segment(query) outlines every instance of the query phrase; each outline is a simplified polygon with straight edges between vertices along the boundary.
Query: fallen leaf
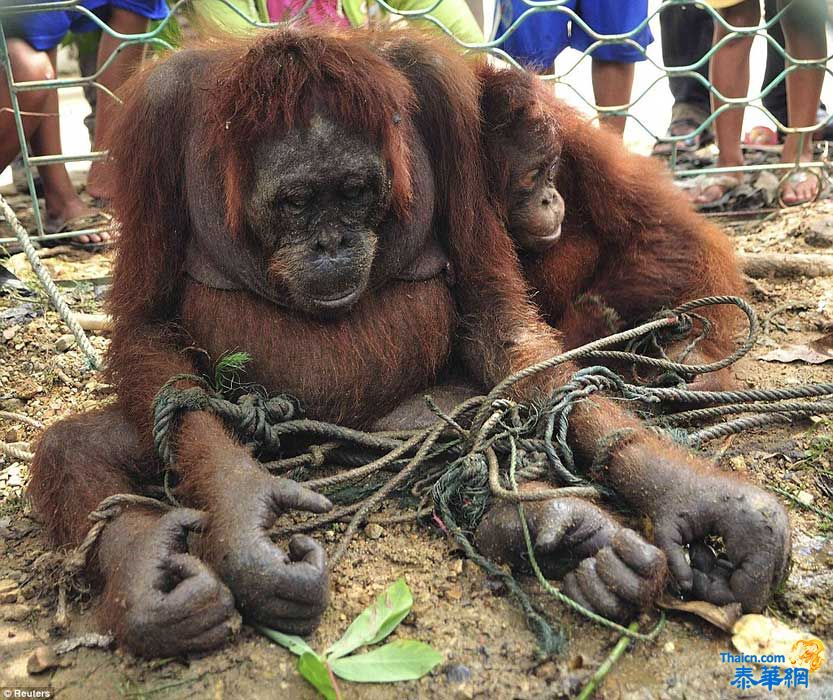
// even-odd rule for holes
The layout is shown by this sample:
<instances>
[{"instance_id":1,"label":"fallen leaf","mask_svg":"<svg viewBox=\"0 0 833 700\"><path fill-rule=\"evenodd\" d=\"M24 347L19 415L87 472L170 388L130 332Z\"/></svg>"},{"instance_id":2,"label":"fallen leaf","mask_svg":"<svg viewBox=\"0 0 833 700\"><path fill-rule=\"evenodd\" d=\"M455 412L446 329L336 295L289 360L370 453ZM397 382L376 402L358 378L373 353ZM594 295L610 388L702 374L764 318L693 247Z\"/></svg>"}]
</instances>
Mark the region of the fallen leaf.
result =
<instances>
[{"instance_id":1,"label":"fallen leaf","mask_svg":"<svg viewBox=\"0 0 833 700\"><path fill-rule=\"evenodd\" d=\"M786 660L776 665L789 666L794 665L793 657L798 665L803 665L803 658L795 658L797 653L800 656L806 643L818 641L812 634L791 628L776 619L757 614L749 614L740 618L734 626L732 641L736 649L744 654L767 655L783 655ZM824 645L821 643L814 646L821 647L818 664L824 663L825 657Z\"/></svg>"},{"instance_id":2,"label":"fallen leaf","mask_svg":"<svg viewBox=\"0 0 833 700\"><path fill-rule=\"evenodd\" d=\"M763 361L771 362L788 363L798 361L813 364L821 364L826 362L833 361L833 333L829 333L806 344L789 344L763 355L759 359Z\"/></svg>"},{"instance_id":3,"label":"fallen leaf","mask_svg":"<svg viewBox=\"0 0 833 700\"><path fill-rule=\"evenodd\" d=\"M741 603L733 603L723 606L719 606L703 601L683 601L666 594L657 602L660 608L690 613L695 615L724 631L731 632L735 624L741 616Z\"/></svg>"}]
</instances>

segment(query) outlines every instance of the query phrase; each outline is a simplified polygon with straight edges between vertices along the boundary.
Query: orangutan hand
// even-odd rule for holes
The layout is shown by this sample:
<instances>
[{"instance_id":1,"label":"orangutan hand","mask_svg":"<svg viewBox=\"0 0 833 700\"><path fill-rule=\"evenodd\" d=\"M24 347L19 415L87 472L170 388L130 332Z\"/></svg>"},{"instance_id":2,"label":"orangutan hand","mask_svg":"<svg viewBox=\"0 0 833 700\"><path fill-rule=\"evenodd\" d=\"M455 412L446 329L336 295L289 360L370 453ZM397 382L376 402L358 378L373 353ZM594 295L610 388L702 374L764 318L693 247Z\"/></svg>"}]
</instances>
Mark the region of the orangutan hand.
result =
<instances>
[{"instance_id":1,"label":"orangutan hand","mask_svg":"<svg viewBox=\"0 0 833 700\"><path fill-rule=\"evenodd\" d=\"M740 479L722 475L707 464L680 451L643 453L642 462L652 466L644 468L639 476L634 476L629 487L640 494L640 506L653 520L655 543L665 552L673 580L684 595L718 604L741 602L744 612L758 612L767 605L775 589L786 576L790 553L790 525L785 509L774 496ZM702 543L712 537L720 537L726 554L719 559L710 555Z\"/></svg>"},{"instance_id":2,"label":"orangutan hand","mask_svg":"<svg viewBox=\"0 0 833 700\"><path fill-rule=\"evenodd\" d=\"M328 499L290 480L277 478L259 471L247 470L243 476L238 473L228 481L228 489L212 518L212 524L203 549L223 580L232 591L238 608L246 619L281 631L306 635L316 628L328 601L328 575L324 550L317 542L308 536L296 535L289 540L287 552L271 541L268 531L280 514L294 509L322 513L333 507Z\"/></svg>"},{"instance_id":3,"label":"orangutan hand","mask_svg":"<svg viewBox=\"0 0 833 700\"><path fill-rule=\"evenodd\" d=\"M100 565L107 579L101 611L119 641L134 654L145 657L167 657L215 649L228 641L239 627L239 620L230 591L207 565L187 552L188 533L204 527L206 515L196 510L177 508L161 516L126 513L105 527L99 550Z\"/></svg>"},{"instance_id":4,"label":"orangutan hand","mask_svg":"<svg viewBox=\"0 0 833 700\"><path fill-rule=\"evenodd\" d=\"M636 611L648 607L657 598L663 587L666 575L665 557L660 550L648 543L632 530L623 527L601 508L583 499L568 497L526 503L524 508L537 562L547 578L556 578L568 571L561 590L584 606L614 620L622 621L632 617ZM502 502L491 509L479 526L476 535L477 544L484 555L522 567L526 550L516 505Z\"/></svg>"}]
</instances>

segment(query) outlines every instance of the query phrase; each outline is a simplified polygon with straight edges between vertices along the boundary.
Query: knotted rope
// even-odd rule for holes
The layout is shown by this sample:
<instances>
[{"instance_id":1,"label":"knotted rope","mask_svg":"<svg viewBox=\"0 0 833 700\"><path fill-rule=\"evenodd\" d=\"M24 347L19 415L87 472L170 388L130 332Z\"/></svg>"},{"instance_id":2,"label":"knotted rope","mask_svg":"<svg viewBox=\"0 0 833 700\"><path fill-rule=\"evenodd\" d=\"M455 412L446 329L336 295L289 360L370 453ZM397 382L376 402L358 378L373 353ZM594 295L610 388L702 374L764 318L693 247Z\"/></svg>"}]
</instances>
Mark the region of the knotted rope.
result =
<instances>
[{"instance_id":1,"label":"knotted rope","mask_svg":"<svg viewBox=\"0 0 833 700\"><path fill-rule=\"evenodd\" d=\"M747 391L699 392L677 387L650 387L629 383L606 367L593 365L579 370L542 405L522 406L503 397L519 381L574 360L612 360L643 365L686 378L726 368L749 351L758 333L757 316L745 301L734 297L714 297L689 302L638 327L593 342L527 368L505 379L487 395L467 400L445 415L427 398L438 420L426 429L395 432L366 432L304 418L297 400L284 395L269 398L253 392L229 401L203 379L189 375L174 376L158 393L154 406L154 438L162 463L174 467L176 427L184 411L208 411L220 417L243 440L265 453L279 453L287 436L302 436L309 449L264 464L269 470L293 478L328 495L337 505L331 512L282 529L279 534L313 530L341 520L349 524L330 561L336 567L359 527L391 496L398 496L414 519L433 513L436 521L487 574L501 579L522 607L545 655L559 650L564 637L533 604L513 576L475 551L469 536L492 501L501 499L516 503L522 516L524 502L574 495L596 497L605 490L591 479L621 441L630 439L630 431L616 431L600 439L589 475L579 473L567 438L571 413L576 404L600 392L650 407L669 402L704 407L650 419L651 426L691 445L748 427L786 421L816 413L833 412L833 384ZM663 337L681 338L694 327L692 311L713 304L735 304L749 319L748 337L731 356L708 364L689 365L662 357L650 357L633 350L641 338L643 348L661 347ZM654 639L660 627L642 635L586 610L553 588L541 574L525 527L529 559L538 580L549 594L594 621L636 639ZM689 433L678 425L744 412L752 415ZM518 483L542 478L550 481L554 487L519 493ZM311 479L311 472L324 467L351 467L332 475ZM609 350L612 345L631 342L630 350ZM823 397L821 401L788 402L788 399ZM197 385L181 388L182 381Z\"/></svg>"}]
</instances>

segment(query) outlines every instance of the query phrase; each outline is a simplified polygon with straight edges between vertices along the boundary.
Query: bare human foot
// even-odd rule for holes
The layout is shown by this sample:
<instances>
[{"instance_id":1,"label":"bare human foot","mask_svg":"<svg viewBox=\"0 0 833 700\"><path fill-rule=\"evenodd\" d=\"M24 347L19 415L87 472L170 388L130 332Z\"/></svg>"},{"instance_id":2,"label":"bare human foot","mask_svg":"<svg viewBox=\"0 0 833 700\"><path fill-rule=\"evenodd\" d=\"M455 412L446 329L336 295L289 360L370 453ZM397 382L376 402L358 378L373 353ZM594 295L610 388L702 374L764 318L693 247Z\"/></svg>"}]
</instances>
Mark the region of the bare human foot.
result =
<instances>
[{"instance_id":1,"label":"bare human foot","mask_svg":"<svg viewBox=\"0 0 833 700\"><path fill-rule=\"evenodd\" d=\"M723 203L725 197L735 188L744 182L741 175L721 174L719 175L713 175L703 176L697 187L692 189L689 199L697 208L707 208L716 206Z\"/></svg>"},{"instance_id":2,"label":"bare human foot","mask_svg":"<svg viewBox=\"0 0 833 700\"><path fill-rule=\"evenodd\" d=\"M99 210L88 206L76 195L65 202L55 202L53 198L47 197L46 202L47 213L44 228L47 233L53 233L71 231L75 229L92 228L106 223L106 218ZM82 245L100 245L108 243L111 239L110 231L103 229L96 233L84 234L71 238L71 242Z\"/></svg>"},{"instance_id":3,"label":"bare human foot","mask_svg":"<svg viewBox=\"0 0 833 700\"><path fill-rule=\"evenodd\" d=\"M780 194L782 202L787 206L796 206L814 201L818 197L821 187L820 176L814 169L809 168L793 171L781 182Z\"/></svg>"},{"instance_id":4,"label":"bare human foot","mask_svg":"<svg viewBox=\"0 0 833 700\"><path fill-rule=\"evenodd\" d=\"M810 134L791 133L786 136L781 159L783 163L796 163L797 169L790 172L780 185L780 197L783 204L787 206L794 206L814 201L818 197L821 187L821 181L819 173L813 168L798 169L798 162L809 162L813 161L812 138ZM800 156L796 156L800 149Z\"/></svg>"}]
</instances>

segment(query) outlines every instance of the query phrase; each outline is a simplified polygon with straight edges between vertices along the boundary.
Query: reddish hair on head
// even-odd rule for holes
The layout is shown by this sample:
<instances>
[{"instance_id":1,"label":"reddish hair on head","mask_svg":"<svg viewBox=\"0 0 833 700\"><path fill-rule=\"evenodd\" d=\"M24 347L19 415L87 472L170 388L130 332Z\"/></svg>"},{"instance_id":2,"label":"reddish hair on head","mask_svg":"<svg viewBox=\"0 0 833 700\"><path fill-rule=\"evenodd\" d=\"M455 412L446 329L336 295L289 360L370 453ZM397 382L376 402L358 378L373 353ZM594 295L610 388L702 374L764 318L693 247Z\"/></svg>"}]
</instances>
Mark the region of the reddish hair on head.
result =
<instances>
[{"instance_id":1,"label":"reddish hair on head","mask_svg":"<svg viewBox=\"0 0 833 700\"><path fill-rule=\"evenodd\" d=\"M212 98L205 103L206 132L202 151L222 163L227 206L227 223L234 234L242 227L242 204L247 188L251 146L267 135L279 135L308 126L315 113L324 115L345 127L365 135L369 142L379 147L388 166L391 185L391 210L397 217L407 215L411 198L409 117L415 101L411 86L403 75L371 49L366 37L358 33L323 27L296 29L290 27L261 33L256 36L226 43L213 78L209 78Z\"/></svg>"}]
</instances>

